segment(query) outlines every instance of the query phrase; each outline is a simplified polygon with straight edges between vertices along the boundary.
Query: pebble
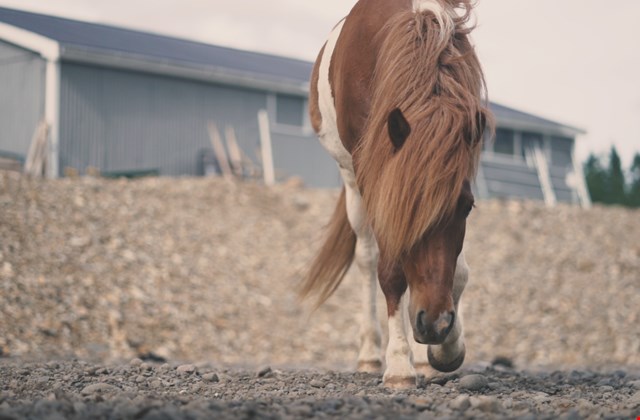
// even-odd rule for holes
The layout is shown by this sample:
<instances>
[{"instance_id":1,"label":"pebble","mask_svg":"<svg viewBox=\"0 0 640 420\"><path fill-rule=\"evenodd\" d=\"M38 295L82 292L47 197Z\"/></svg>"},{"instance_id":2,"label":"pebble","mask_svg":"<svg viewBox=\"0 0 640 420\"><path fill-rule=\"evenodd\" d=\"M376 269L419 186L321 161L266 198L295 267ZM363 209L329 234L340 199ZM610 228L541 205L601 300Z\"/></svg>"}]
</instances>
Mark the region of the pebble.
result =
<instances>
[{"instance_id":1,"label":"pebble","mask_svg":"<svg viewBox=\"0 0 640 420\"><path fill-rule=\"evenodd\" d=\"M482 375L478 374L472 374L461 377L459 381L459 385L460 389L471 391L478 391L483 389L488 386L488 381L486 377Z\"/></svg>"},{"instance_id":2,"label":"pebble","mask_svg":"<svg viewBox=\"0 0 640 420\"><path fill-rule=\"evenodd\" d=\"M640 406L640 391L638 391L628 398L627 403L629 405L636 406Z\"/></svg>"},{"instance_id":3,"label":"pebble","mask_svg":"<svg viewBox=\"0 0 640 420\"><path fill-rule=\"evenodd\" d=\"M196 366L192 364L185 364L177 367L176 370L179 373L184 375L188 375L192 374L196 372Z\"/></svg>"},{"instance_id":4,"label":"pebble","mask_svg":"<svg viewBox=\"0 0 640 420\"><path fill-rule=\"evenodd\" d=\"M258 377L265 377L273 372L270 366L266 366L258 371L257 374Z\"/></svg>"},{"instance_id":5,"label":"pebble","mask_svg":"<svg viewBox=\"0 0 640 420\"><path fill-rule=\"evenodd\" d=\"M97 384L86 385L81 391L81 395L89 395L97 393L108 393L119 392L120 390L119 388L113 385L105 383L95 383Z\"/></svg>"},{"instance_id":6,"label":"pebble","mask_svg":"<svg viewBox=\"0 0 640 420\"><path fill-rule=\"evenodd\" d=\"M202 376L203 380L210 382L219 382L219 378L217 374L213 372L209 372L211 373L207 373Z\"/></svg>"},{"instance_id":7,"label":"pebble","mask_svg":"<svg viewBox=\"0 0 640 420\"><path fill-rule=\"evenodd\" d=\"M324 388L326 384L322 381L314 379L309 382L309 385L315 388Z\"/></svg>"},{"instance_id":8,"label":"pebble","mask_svg":"<svg viewBox=\"0 0 640 420\"><path fill-rule=\"evenodd\" d=\"M471 407L479 410L486 413L497 413L502 409L500 401L496 397L490 396L473 396L469 398Z\"/></svg>"},{"instance_id":9,"label":"pebble","mask_svg":"<svg viewBox=\"0 0 640 420\"><path fill-rule=\"evenodd\" d=\"M470 406L471 404L469 396L465 395L459 395L459 396L455 398L449 403L449 407L454 410L459 411L463 411L467 410Z\"/></svg>"}]
</instances>

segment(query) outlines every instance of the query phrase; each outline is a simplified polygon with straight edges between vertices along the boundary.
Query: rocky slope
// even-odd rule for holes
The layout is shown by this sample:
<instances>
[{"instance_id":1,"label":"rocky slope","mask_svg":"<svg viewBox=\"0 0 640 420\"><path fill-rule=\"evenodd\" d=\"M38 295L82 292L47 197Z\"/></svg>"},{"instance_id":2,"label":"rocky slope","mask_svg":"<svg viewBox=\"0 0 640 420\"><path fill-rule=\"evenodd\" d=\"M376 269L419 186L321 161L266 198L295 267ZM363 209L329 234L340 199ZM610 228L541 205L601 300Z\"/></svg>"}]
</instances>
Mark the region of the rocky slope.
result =
<instances>
[{"instance_id":1,"label":"rocky slope","mask_svg":"<svg viewBox=\"0 0 640 420\"><path fill-rule=\"evenodd\" d=\"M212 179L152 178L132 181L89 178L37 182L6 172L0 174L0 349L5 356L36 360L74 357L101 362L124 360L148 354L171 361L205 361L214 365L255 368L260 366L347 369L354 367L358 343L359 287L353 272L329 302L314 314L295 300L300 273L318 245L322 229L332 211L337 192L309 190L290 185L271 188ZM473 275L463 297L468 362L489 361L500 355L514 361L516 366L593 367L640 366L640 212L623 209L596 207L590 210L561 205L550 210L534 202L480 201L469 219L466 252Z\"/></svg>"}]
</instances>

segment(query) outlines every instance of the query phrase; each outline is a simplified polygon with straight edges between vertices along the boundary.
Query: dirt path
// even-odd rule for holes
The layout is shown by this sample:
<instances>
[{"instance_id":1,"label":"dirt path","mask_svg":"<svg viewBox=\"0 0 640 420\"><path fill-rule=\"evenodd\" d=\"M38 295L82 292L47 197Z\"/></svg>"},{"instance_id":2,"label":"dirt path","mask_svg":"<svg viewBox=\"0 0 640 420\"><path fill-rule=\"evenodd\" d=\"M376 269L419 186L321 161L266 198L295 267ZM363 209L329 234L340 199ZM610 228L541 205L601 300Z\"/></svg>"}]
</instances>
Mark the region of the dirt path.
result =
<instances>
[{"instance_id":1,"label":"dirt path","mask_svg":"<svg viewBox=\"0 0 640 420\"><path fill-rule=\"evenodd\" d=\"M602 373L579 370L547 372L514 371L501 365L476 365L467 367L459 372L427 381L422 378L416 390L392 391L381 386L381 375L324 371L279 370L266 367L256 371L217 369L208 364L174 366L149 363L134 358L129 364L106 366L80 362L16 363L5 359L0 365L0 419L43 418L51 419L120 418L150 419L265 418L407 418L557 418L573 419L588 418L636 418L640 413L640 374L621 371Z\"/></svg>"}]
</instances>

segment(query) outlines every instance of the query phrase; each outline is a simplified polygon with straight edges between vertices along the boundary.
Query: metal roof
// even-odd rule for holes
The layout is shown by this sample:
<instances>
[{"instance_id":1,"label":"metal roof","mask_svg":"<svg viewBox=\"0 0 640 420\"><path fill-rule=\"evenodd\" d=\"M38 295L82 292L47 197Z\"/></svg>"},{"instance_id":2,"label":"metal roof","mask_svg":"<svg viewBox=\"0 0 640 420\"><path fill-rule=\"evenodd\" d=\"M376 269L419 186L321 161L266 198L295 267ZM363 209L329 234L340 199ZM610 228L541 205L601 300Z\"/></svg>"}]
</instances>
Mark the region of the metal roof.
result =
<instances>
[{"instance_id":1,"label":"metal roof","mask_svg":"<svg viewBox=\"0 0 640 420\"><path fill-rule=\"evenodd\" d=\"M229 48L134 30L0 7L0 22L34 33L57 42L60 46L61 58L65 60L165 74L240 84L251 87L302 94L307 94L313 63L301 60ZM491 106L500 126L518 129L543 131L549 134L573 136L584 133L583 130L491 102Z\"/></svg>"},{"instance_id":2,"label":"metal roof","mask_svg":"<svg viewBox=\"0 0 640 420\"><path fill-rule=\"evenodd\" d=\"M492 111L496 117L499 126L511 128L525 131L528 130L541 131L551 135L560 135L572 137L579 134L585 134L584 130L521 111L499 104L492 102L490 106Z\"/></svg>"},{"instance_id":3,"label":"metal roof","mask_svg":"<svg viewBox=\"0 0 640 420\"><path fill-rule=\"evenodd\" d=\"M101 55L116 55L127 58L194 68L219 69L259 78L305 85L309 82L312 64L306 61L240 50L123 28L79 21L0 7L0 21L56 41L60 44L62 58L72 58L78 61L84 61L81 56L84 51L87 57Z\"/></svg>"}]
</instances>

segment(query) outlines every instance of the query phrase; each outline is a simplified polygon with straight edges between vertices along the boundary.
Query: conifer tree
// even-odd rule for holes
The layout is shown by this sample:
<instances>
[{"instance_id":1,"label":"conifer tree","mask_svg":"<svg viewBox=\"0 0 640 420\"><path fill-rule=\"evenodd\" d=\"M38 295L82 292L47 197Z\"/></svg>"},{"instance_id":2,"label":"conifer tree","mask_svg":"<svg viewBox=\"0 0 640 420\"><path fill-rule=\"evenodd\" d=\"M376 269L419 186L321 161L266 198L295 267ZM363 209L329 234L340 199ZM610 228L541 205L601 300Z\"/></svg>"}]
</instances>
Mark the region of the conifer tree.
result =
<instances>
[{"instance_id":1,"label":"conifer tree","mask_svg":"<svg viewBox=\"0 0 640 420\"><path fill-rule=\"evenodd\" d=\"M627 205L630 207L640 207L640 153L636 153L632 161L630 169L630 175L631 177L629 190L627 196Z\"/></svg>"},{"instance_id":2,"label":"conifer tree","mask_svg":"<svg viewBox=\"0 0 640 420\"><path fill-rule=\"evenodd\" d=\"M625 181L622 169L620 157L614 145L612 146L609 157L609 164L606 178L607 178L606 194L605 202L609 204L620 204L622 205L626 203L625 188Z\"/></svg>"}]
</instances>

